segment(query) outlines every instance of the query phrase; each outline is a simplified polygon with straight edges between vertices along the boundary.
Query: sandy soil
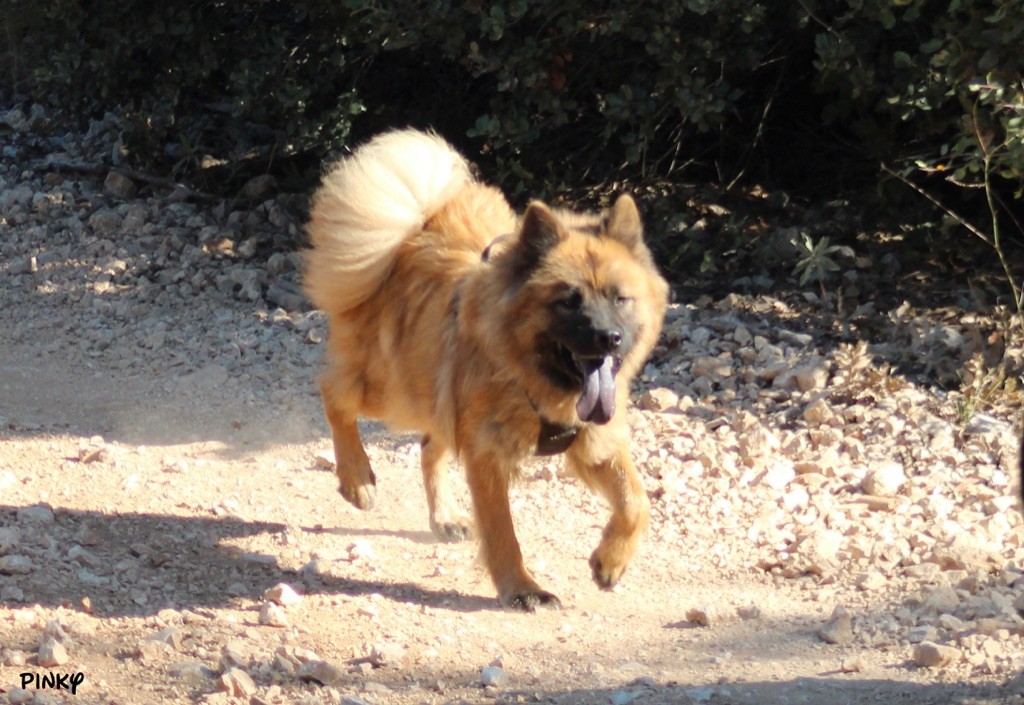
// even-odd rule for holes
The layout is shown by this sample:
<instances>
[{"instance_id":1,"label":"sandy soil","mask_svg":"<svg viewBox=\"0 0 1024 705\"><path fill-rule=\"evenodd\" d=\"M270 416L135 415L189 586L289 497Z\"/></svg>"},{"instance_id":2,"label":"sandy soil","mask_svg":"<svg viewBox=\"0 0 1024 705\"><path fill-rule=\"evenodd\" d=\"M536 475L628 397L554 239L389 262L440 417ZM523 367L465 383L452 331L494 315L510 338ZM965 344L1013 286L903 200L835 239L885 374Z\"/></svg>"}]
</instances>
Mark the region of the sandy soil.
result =
<instances>
[{"instance_id":1,"label":"sandy soil","mask_svg":"<svg viewBox=\"0 0 1024 705\"><path fill-rule=\"evenodd\" d=\"M220 257L209 223L232 225L231 216L152 195L118 200L101 183L24 164L5 173L2 192L29 191L0 205L0 635L0 702L23 703L516 703L928 703L1023 703L1021 522L1012 499L1016 441L1011 417L978 417L996 429L964 430L978 418L958 421L950 399L913 385L844 402L843 422L823 421L810 411L825 396L838 409L843 380L834 347L749 306L741 324L718 302L676 305L661 349L638 389L675 389L629 410L654 506L652 527L620 587L605 593L592 584L587 562L607 515L604 506L550 460L531 463L512 498L526 560L543 585L560 596L564 610L522 614L501 609L471 543L440 544L431 536L419 479L417 441L368 422L363 432L378 478L378 508L363 514L342 501L322 454L329 447L315 386L324 322L313 313L281 309L249 293L235 269L246 255ZM820 353L823 382L810 367L808 390L773 383L756 351L758 327L793 369ZM907 479L881 500L865 494L860 481L889 458ZM947 666L923 667L915 645L925 639L956 650ZM847 635L830 644L820 634L838 606L852 616ZM299 599L279 608L264 594L283 582ZM242 262L250 270L273 271L273 247ZM263 207L252 238L275 227L272 204ZM697 374L693 361L710 356L730 369ZM79 678L75 690L46 687L53 674ZM903 419L890 435L853 429ZM837 532L836 548L799 549ZM122 219L113 225L95 215L107 211ZM200 263L188 261L193 249L209 256ZM808 464L859 467L852 473ZM729 400L756 400L737 412ZM746 367L762 369L737 385ZM715 340L730 341L727 361Z\"/></svg>"}]
</instances>

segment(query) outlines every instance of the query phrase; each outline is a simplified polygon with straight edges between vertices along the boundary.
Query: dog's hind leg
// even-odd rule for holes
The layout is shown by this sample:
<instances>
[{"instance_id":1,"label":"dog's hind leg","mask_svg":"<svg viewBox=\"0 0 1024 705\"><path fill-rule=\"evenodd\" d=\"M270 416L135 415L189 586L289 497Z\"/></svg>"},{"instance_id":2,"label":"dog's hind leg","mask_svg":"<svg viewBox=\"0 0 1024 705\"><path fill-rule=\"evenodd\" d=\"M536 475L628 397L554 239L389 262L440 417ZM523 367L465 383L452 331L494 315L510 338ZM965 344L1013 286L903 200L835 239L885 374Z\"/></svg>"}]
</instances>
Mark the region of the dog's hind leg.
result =
<instances>
[{"instance_id":1,"label":"dog's hind leg","mask_svg":"<svg viewBox=\"0 0 1024 705\"><path fill-rule=\"evenodd\" d=\"M357 414L342 404L330 382L325 378L321 384L321 393L326 417L332 433L336 466L335 471L339 481L339 491L345 499L358 508L365 510L371 509L375 503L376 487L376 480L361 440L357 423Z\"/></svg>"},{"instance_id":2,"label":"dog's hind leg","mask_svg":"<svg viewBox=\"0 0 1024 705\"><path fill-rule=\"evenodd\" d=\"M648 523L650 502L625 444L607 446L605 439L589 437L582 432L567 454L567 466L592 489L603 496L611 504L612 515L603 532L602 539L589 560L595 582L603 588L611 588L617 583L634 553L642 533Z\"/></svg>"},{"instance_id":3,"label":"dog's hind leg","mask_svg":"<svg viewBox=\"0 0 1024 705\"><path fill-rule=\"evenodd\" d=\"M472 531L470 520L459 513L451 491L448 475L448 462L449 449L438 439L427 434L421 440L421 462L424 486L428 504L430 525L433 532L441 541L450 542L462 541L471 535Z\"/></svg>"}]
</instances>

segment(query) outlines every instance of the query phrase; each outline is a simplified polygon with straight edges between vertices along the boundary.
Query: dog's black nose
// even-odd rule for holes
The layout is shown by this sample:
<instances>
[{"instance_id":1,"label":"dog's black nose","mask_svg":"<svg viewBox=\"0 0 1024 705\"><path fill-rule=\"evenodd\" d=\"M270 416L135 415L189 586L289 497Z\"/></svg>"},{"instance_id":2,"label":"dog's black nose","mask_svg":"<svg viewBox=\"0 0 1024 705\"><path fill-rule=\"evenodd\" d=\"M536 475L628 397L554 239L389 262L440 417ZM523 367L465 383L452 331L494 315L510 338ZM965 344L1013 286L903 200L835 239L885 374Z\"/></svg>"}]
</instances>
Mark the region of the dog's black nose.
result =
<instances>
[{"instance_id":1,"label":"dog's black nose","mask_svg":"<svg viewBox=\"0 0 1024 705\"><path fill-rule=\"evenodd\" d=\"M597 330L596 335L598 344L602 351L606 353L612 353L619 349L622 343L623 335L621 331L616 329L608 329L604 330Z\"/></svg>"}]
</instances>

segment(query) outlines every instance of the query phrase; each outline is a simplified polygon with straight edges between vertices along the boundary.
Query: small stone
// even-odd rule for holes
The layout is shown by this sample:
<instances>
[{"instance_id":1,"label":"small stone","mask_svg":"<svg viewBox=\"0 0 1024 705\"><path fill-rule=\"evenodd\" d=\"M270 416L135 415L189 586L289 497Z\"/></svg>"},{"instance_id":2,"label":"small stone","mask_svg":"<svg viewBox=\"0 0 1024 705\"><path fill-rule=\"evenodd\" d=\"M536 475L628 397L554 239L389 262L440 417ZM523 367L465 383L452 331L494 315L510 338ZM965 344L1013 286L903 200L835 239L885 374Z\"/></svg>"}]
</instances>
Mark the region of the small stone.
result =
<instances>
[{"instance_id":1,"label":"small stone","mask_svg":"<svg viewBox=\"0 0 1024 705\"><path fill-rule=\"evenodd\" d=\"M96 568L100 567L103 563L102 559L95 554L79 545L76 544L69 549L68 554L68 559L87 567Z\"/></svg>"},{"instance_id":2,"label":"small stone","mask_svg":"<svg viewBox=\"0 0 1024 705\"><path fill-rule=\"evenodd\" d=\"M744 620L752 620L761 619L763 615L762 609L756 605L748 605L737 608L737 615Z\"/></svg>"},{"instance_id":3,"label":"small stone","mask_svg":"<svg viewBox=\"0 0 1024 705\"><path fill-rule=\"evenodd\" d=\"M748 328L741 324L736 327L733 333L733 339L739 346L744 347L750 345L753 341L753 337Z\"/></svg>"},{"instance_id":4,"label":"small stone","mask_svg":"<svg viewBox=\"0 0 1024 705\"><path fill-rule=\"evenodd\" d=\"M268 589L264 592L264 598L279 605L288 606L296 604L300 602L302 598L291 586L285 583L280 583Z\"/></svg>"},{"instance_id":5,"label":"small stone","mask_svg":"<svg viewBox=\"0 0 1024 705\"><path fill-rule=\"evenodd\" d=\"M237 642L230 642L222 647L220 661L223 670L227 670L233 667L246 668L249 664L250 659L244 651L242 646Z\"/></svg>"},{"instance_id":6,"label":"small stone","mask_svg":"<svg viewBox=\"0 0 1024 705\"><path fill-rule=\"evenodd\" d=\"M181 651L182 647L183 631L179 628L175 627L171 627L155 633L148 637L147 639L164 644L177 651Z\"/></svg>"},{"instance_id":7,"label":"small stone","mask_svg":"<svg viewBox=\"0 0 1024 705\"><path fill-rule=\"evenodd\" d=\"M880 571L869 571L858 574L854 579L854 583L859 589L870 592L878 590L884 587L888 582L885 576Z\"/></svg>"},{"instance_id":8,"label":"small stone","mask_svg":"<svg viewBox=\"0 0 1024 705\"><path fill-rule=\"evenodd\" d=\"M844 607L838 606L834 609L829 621L818 630L817 635L826 643L838 645L846 645L852 643L853 639L852 622L852 616Z\"/></svg>"},{"instance_id":9,"label":"small stone","mask_svg":"<svg viewBox=\"0 0 1024 705\"><path fill-rule=\"evenodd\" d=\"M277 189L277 179L272 175L261 175L250 178L242 188L242 195L246 198L256 201L260 201L264 200L271 195Z\"/></svg>"},{"instance_id":10,"label":"small stone","mask_svg":"<svg viewBox=\"0 0 1024 705\"><path fill-rule=\"evenodd\" d=\"M827 424L835 418L835 414L830 405L823 399L819 399L806 407L803 413L803 419L813 426L817 426Z\"/></svg>"},{"instance_id":11,"label":"small stone","mask_svg":"<svg viewBox=\"0 0 1024 705\"><path fill-rule=\"evenodd\" d=\"M911 643L918 643L927 641L934 642L938 637L938 632L935 627L928 625L920 625L908 629L906 636L906 640Z\"/></svg>"},{"instance_id":12,"label":"small stone","mask_svg":"<svg viewBox=\"0 0 1024 705\"><path fill-rule=\"evenodd\" d=\"M921 608L922 612L928 614L941 614L954 612L960 603L960 599L955 590L949 586L939 586L926 598Z\"/></svg>"},{"instance_id":13,"label":"small stone","mask_svg":"<svg viewBox=\"0 0 1024 705\"><path fill-rule=\"evenodd\" d=\"M370 561L375 560L376 556L373 550L371 541L365 539L361 539L356 541L347 548L347 560L351 562L362 560Z\"/></svg>"},{"instance_id":14,"label":"small stone","mask_svg":"<svg viewBox=\"0 0 1024 705\"><path fill-rule=\"evenodd\" d=\"M656 412L664 412L677 409L679 402L679 397L673 390L666 388L656 388L646 391L641 397L640 404L643 409Z\"/></svg>"},{"instance_id":15,"label":"small stone","mask_svg":"<svg viewBox=\"0 0 1024 705\"><path fill-rule=\"evenodd\" d=\"M862 481L861 485L864 492L869 495L885 497L892 497L899 493L906 481L906 477L902 465L896 462L887 462L867 473Z\"/></svg>"},{"instance_id":16,"label":"small stone","mask_svg":"<svg viewBox=\"0 0 1024 705\"><path fill-rule=\"evenodd\" d=\"M215 364L210 364L203 368L179 378L179 383L183 390L189 391L196 390L212 390L222 387L227 381L229 377L227 370L222 366Z\"/></svg>"},{"instance_id":17,"label":"small stone","mask_svg":"<svg viewBox=\"0 0 1024 705\"><path fill-rule=\"evenodd\" d=\"M49 668L66 664L69 660L69 655L66 649L62 644L51 637L42 640L39 647L37 655L37 662L40 666Z\"/></svg>"},{"instance_id":18,"label":"small stone","mask_svg":"<svg viewBox=\"0 0 1024 705\"><path fill-rule=\"evenodd\" d=\"M796 476L796 472L794 464L787 459L779 458L769 467L762 478L762 482L774 490L780 491L786 487Z\"/></svg>"},{"instance_id":19,"label":"small stone","mask_svg":"<svg viewBox=\"0 0 1024 705\"><path fill-rule=\"evenodd\" d=\"M0 602L25 602L25 595L23 590L18 586L10 584L6 584L0 587Z\"/></svg>"},{"instance_id":20,"label":"small stone","mask_svg":"<svg viewBox=\"0 0 1024 705\"><path fill-rule=\"evenodd\" d=\"M609 698L611 705L628 705L638 698L642 694L638 691L615 691Z\"/></svg>"},{"instance_id":21,"label":"small stone","mask_svg":"<svg viewBox=\"0 0 1024 705\"><path fill-rule=\"evenodd\" d=\"M135 651L135 656L145 663L149 663L161 660L173 653L172 647L165 643L149 639L143 639L138 644Z\"/></svg>"},{"instance_id":22,"label":"small stone","mask_svg":"<svg viewBox=\"0 0 1024 705\"><path fill-rule=\"evenodd\" d=\"M364 699L357 696L348 695L342 697L340 701L339 705L372 705Z\"/></svg>"},{"instance_id":23,"label":"small stone","mask_svg":"<svg viewBox=\"0 0 1024 705\"><path fill-rule=\"evenodd\" d=\"M10 649L4 649L0 654L0 665L14 667L24 666L27 662L27 655L22 651Z\"/></svg>"},{"instance_id":24,"label":"small stone","mask_svg":"<svg viewBox=\"0 0 1024 705\"><path fill-rule=\"evenodd\" d=\"M333 450L322 450L315 453L313 459L313 464L315 468L325 470L333 470L335 463L335 458Z\"/></svg>"},{"instance_id":25,"label":"small stone","mask_svg":"<svg viewBox=\"0 0 1024 705\"><path fill-rule=\"evenodd\" d=\"M248 699L256 692L256 686L250 675L245 671L239 668L231 668L219 677L214 690L227 693L232 697L244 698Z\"/></svg>"},{"instance_id":26,"label":"small stone","mask_svg":"<svg viewBox=\"0 0 1024 705\"><path fill-rule=\"evenodd\" d=\"M328 662L320 660L313 660L301 664L296 671L298 678L305 681L314 681L326 685L333 685L342 682L346 675L344 670Z\"/></svg>"},{"instance_id":27,"label":"small stone","mask_svg":"<svg viewBox=\"0 0 1024 705\"><path fill-rule=\"evenodd\" d=\"M806 572L817 575L826 575L832 573L839 563L839 552L845 541L843 534L835 530L827 529L813 532L799 544L799 554L806 562Z\"/></svg>"},{"instance_id":28,"label":"small stone","mask_svg":"<svg viewBox=\"0 0 1024 705\"><path fill-rule=\"evenodd\" d=\"M174 663L169 666L167 671L170 676L177 678L186 678L205 681L208 678L212 678L215 674L202 661L184 661Z\"/></svg>"},{"instance_id":29,"label":"small stone","mask_svg":"<svg viewBox=\"0 0 1024 705\"><path fill-rule=\"evenodd\" d=\"M267 602L262 607L259 613L259 624L266 626L278 627L280 628L287 627L289 623L287 616L282 607L272 602Z\"/></svg>"},{"instance_id":30,"label":"small stone","mask_svg":"<svg viewBox=\"0 0 1024 705\"><path fill-rule=\"evenodd\" d=\"M19 523L36 523L47 524L55 522L54 512L48 507L41 504L21 508L17 513L17 518Z\"/></svg>"},{"instance_id":31,"label":"small stone","mask_svg":"<svg viewBox=\"0 0 1024 705\"><path fill-rule=\"evenodd\" d=\"M110 171L104 182L104 188L107 193L119 198L127 200L134 198L137 193L137 188L135 183L128 177L116 171Z\"/></svg>"},{"instance_id":32,"label":"small stone","mask_svg":"<svg viewBox=\"0 0 1024 705\"><path fill-rule=\"evenodd\" d=\"M940 645L930 641L924 641L914 646L913 659L918 666L929 668L942 667L954 663L962 659L963 653L955 647Z\"/></svg>"},{"instance_id":33,"label":"small stone","mask_svg":"<svg viewBox=\"0 0 1024 705\"><path fill-rule=\"evenodd\" d=\"M703 357L694 361L691 366L691 373L694 378L698 378L707 377L713 380L721 379L731 376L733 372L731 363L727 360L717 357Z\"/></svg>"},{"instance_id":34,"label":"small stone","mask_svg":"<svg viewBox=\"0 0 1024 705\"><path fill-rule=\"evenodd\" d=\"M7 691L7 696L8 702L12 705L26 705L32 702L35 696L35 692L31 690L18 687L14 687Z\"/></svg>"},{"instance_id":35,"label":"small stone","mask_svg":"<svg viewBox=\"0 0 1024 705\"><path fill-rule=\"evenodd\" d=\"M88 222L89 226L95 231L97 235L111 235L120 231L123 221L120 215L114 211L109 209L101 208L94 213L89 217Z\"/></svg>"},{"instance_id":36,"label":"small stone","mask_svg":"<svg viewBox=\"0 0 1024 705\"><path fill-rule=\"evenodd\" d=\"M481 684L485 687L489 687L501 688L506 686L509 681L509 674L501 668L496 666L489 666L482 669L481 674Z\"/></svg>"},{"instance_id":37,"label":"small stone","mask_svg":"<svg viewBox=\"0 0 1024 705\"><path fill-rule=\"evenodd\" d=\"M798 367L793 370L793 375L800 390L805 392L823 389L827 385L829 376L827 366L824 360L818 360Z\"/></svg>"},{"instance_id":38,"label":"small stone","mask_svg":"<svg viewBox=\"0 0 1024 705\"><path fill-rule=\"evenodd\" d=\"M718 625L727 620L728 614L724 609L715 604L706 604L701 606L689 609L685 615L687 621L692 622L705 627L714 625Z\"/></svg>"},{"instance_id":39,"label":"small stone","mask_svg":"<svg viewBox=\"0 0 1024 705\"><path fill-rule=\"evenodd\" d=\"M406 653L405 647L400 644L392 642L379 642L372 644L369 656L369 662L376 668L394 666L400 664L404 660Z\"/></svg>"},{"instance_id":40,"label":"small stone","mask_svg":"<svg viewBox=\"0 0 1024 705\"><path fill-rule=\"evenodd\" d=\"M14 575L15 574L27 574L33 571L35 567L31 559L27 556L16 554L11 554L0 557L0 574Z\"/></svg>"},{"instance_id":41,"label":"small stone","mask_svg":"<svg viewBox=\"0 0 1024 705\"><path fill-rule=\"evenodd\" d=\"M7 553L20 544L21 540L21 535L17 528L11 527L0 527L0 553Z\"/></svg>"},{"instance_id":42,"label":"small stone","mask_svg":"<svg viewBox=\"0 0 1024 705\"><path fill-rule=\"evenodd\" d=\"M840 665L839 670L844 673L857 673L864 672L867 668L866 663L862 657L854 656L843 660Z\"/></svg>"},{"instance_id":43,"label":"small stone","mask_svg":"<svg viewBox=\"0 0 1024 705\"><path fill-rule=\"evenodd\" d=\"M105 447L101 446L86 446L79 449L78 454L78 458L79 462L87 464L105 460L107 456L107 451Z\"/></svg>"}]
</instances>

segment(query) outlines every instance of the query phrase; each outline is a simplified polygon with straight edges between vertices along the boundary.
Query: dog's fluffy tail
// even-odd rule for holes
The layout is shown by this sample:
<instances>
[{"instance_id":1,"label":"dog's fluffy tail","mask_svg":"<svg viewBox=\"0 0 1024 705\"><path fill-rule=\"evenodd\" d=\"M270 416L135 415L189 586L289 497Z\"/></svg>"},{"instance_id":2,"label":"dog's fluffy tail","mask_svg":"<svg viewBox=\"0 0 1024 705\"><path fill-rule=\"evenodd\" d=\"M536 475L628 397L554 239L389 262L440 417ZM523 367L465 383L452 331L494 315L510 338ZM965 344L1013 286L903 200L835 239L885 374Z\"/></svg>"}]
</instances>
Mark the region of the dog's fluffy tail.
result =
<instances>
[{"instance_id":1,"label":"dog's fluffy tail","mask_svg":"<svg viewBox=\"0 0 1024 705\"><path fill-rule=\"evenodd\" d=\"M328 313L341 313L362 303L384 282L393 267L397 250L403 241L419 232L425 223L472 180L467 162L452 146L436 135L412 130L399 130L378 136L332 167L314 196L308 231L313 249L307 252L304 288L315 305Z\"/></svg>"}]
</instances>

